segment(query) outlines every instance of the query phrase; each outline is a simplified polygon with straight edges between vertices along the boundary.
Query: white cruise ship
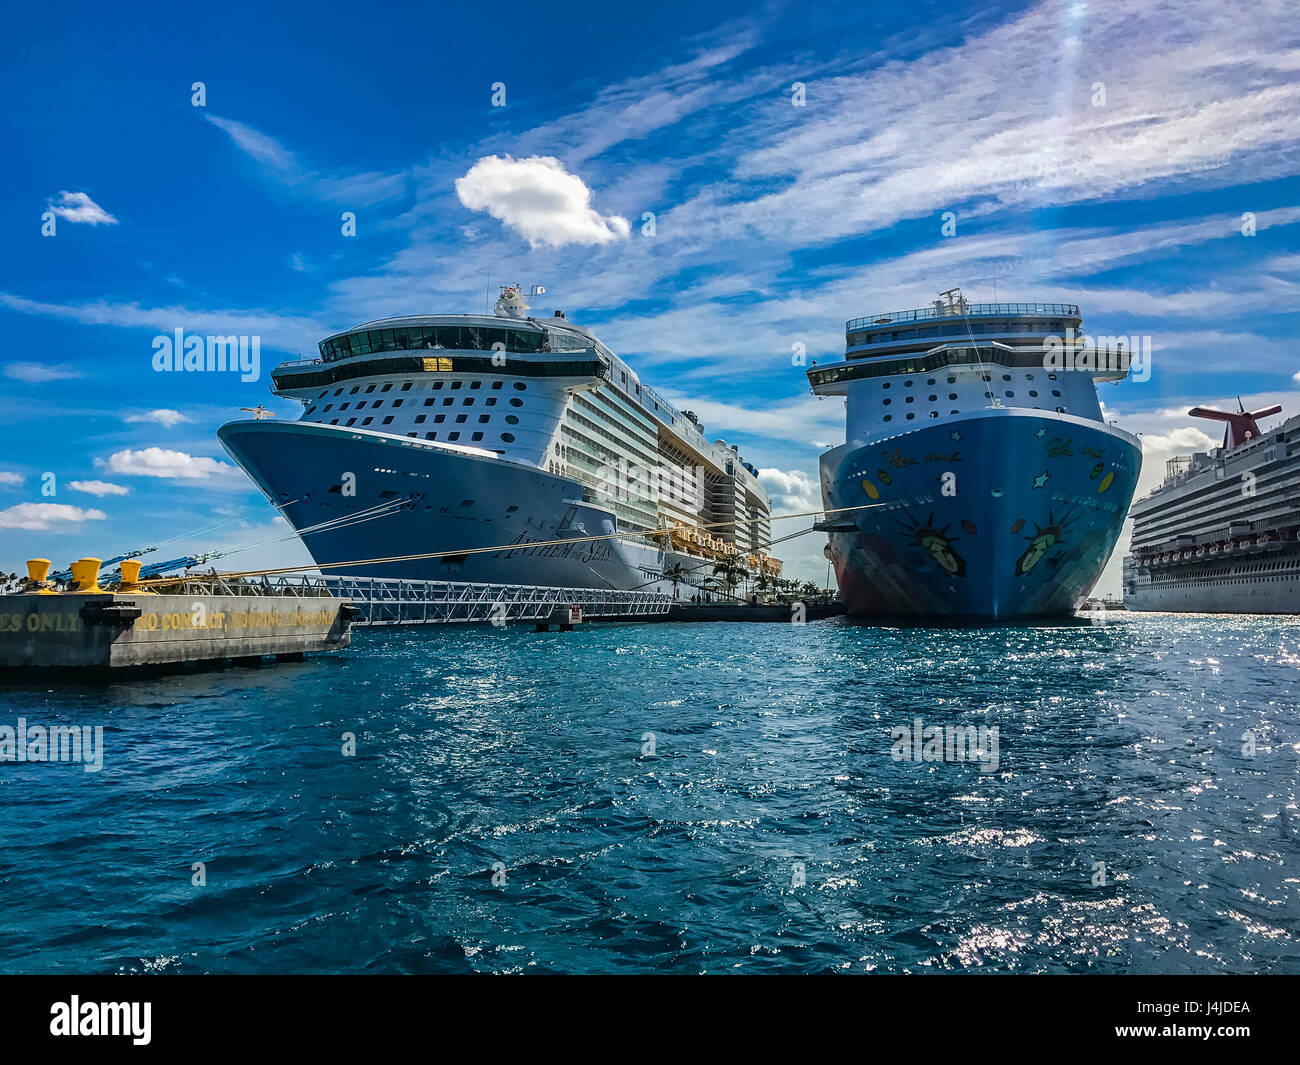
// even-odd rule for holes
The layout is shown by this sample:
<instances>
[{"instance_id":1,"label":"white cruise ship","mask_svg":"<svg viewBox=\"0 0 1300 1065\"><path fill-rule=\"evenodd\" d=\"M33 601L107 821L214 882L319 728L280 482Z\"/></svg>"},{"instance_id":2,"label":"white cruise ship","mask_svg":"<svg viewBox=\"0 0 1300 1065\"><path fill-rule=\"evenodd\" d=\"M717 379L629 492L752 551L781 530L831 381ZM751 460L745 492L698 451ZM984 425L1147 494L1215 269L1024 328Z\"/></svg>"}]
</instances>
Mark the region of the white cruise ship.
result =
<instances>
[{"instance_id":1,"label":"white cruise ship","mask_svg":"<svg viewBox=\"0 0 1300 1065\"><path fill-rule=\"evenodd\" d=\"M297 531L314 559L330 573L571 588L665 590L682 597L714 584L714 569L734 557L753 575L780 573L780 563L770 555L769 501L753 467L722 440L708 442L695 415L675 409L591 334L556 311L551 318L531 318L518 285L503 289L494 314L421 315L373 321L322 340L318 359L279 365L272 373L275 394L300 400L304 411L297 422L257 419L227 423L217 433L223 445Z\"/></svg>"},{"instance_id":2,"label":"white cruise ship","mask_svg":"<svg viewBox=\"0 0 1300 1065\"><path fill-rule=\"evenodd\" d=\"M1259 420L1282 412L1280 405L1247 412L1240 404L1236 412L1197 407L1188 414L1226 423L1222 447L1168 460L1164 483L1130 509L1134 522L1131 552L1123 561L1124 605L1131 610L1227 613L1300 613L1300 416L1292 417L1267 432L1260 429Z\"/></svg>"}]
</instances>

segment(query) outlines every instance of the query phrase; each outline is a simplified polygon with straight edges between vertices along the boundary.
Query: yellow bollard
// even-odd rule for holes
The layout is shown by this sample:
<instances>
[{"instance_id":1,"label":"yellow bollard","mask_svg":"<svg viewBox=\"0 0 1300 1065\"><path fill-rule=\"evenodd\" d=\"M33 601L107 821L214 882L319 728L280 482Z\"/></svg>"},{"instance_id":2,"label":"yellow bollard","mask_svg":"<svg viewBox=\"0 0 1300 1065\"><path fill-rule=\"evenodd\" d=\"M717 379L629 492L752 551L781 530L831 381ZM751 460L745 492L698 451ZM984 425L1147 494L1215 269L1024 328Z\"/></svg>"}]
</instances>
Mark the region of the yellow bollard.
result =
<instances>
[{"instance_id":1,"label":"yellow bollard","mask_svg":"<svg viewBox=\"0 0 1300 1065\"><path fill-rule=\"evenodd\" d=\"M50 559L31 559L27 561L28 575L28 584L26 590L27 594L36 594L51 595L58 593L50 587L47 578L51 565Z\"/></svg>"},{"instance_id":2,"label":"yellow bollard","mask_svg":"<svg viewBox=\"0 0 1300 1065\"><path fill-rule=\"evenodd\" d=\"M121 577L117 591L122 592L128 592L132 594L157 594L147 589L139 588L137 584L142 564L140 560L127 560L120 564Z\"/></svg>"},{"instance_id":3,"label":"yellow bollard","mask_svg":"<svg viewBox=\"0 0 1300 1065\"><path fill-rule=\"evenodd\" d=\"M72 593L85 594L106 594L97 584L98 575L102 560L97 558L83 558L71 564Z\"/></svg>"}]
</instances>

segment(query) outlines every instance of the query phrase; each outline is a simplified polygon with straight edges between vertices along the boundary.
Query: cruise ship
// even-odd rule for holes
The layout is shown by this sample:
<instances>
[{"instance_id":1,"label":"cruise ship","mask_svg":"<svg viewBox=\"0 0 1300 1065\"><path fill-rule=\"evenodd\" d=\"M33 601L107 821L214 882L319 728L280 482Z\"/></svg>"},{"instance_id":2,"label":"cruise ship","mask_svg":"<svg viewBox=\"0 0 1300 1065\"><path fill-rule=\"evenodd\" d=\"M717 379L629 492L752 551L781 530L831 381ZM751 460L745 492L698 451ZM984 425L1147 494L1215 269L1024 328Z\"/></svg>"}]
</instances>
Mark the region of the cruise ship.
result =
<instances>
[{"instance_id":1,"label":"cruise ship","mask_svg":"<svg viewBox=\"0 0 1300 1065\"><path fill-rule=\"evenodd\" d=\"M333 574L569 588L667 591L680 597L718 588L713 571L733 558L752 576L780 574L780 562L770 555L770 504L754 468L722 440L708 442L694 413L677 410L589 332L557 310L551 318L532 317L519 286L507 286L491 314L420 315L369 322L320 341L319 358L281 364L272 373L274 393L300 401L303 413L295 422L260 418L230 422L217 431L224 447L298 533L314 560Z\"/></svg>"},{"instance_id":2,"label":"cruise ship","mask_svg":"<svg viewBox=\"0 0 1300 1065\"><path fill-rule=\"evenodd\" d=\"M1197 407L1189 415L1226 423L1220 448L1169 459L1163 484L1131 507L1134 521L1131 549L1123 564L1124 605L1130 610L1277 614L1300 612L1300 416L1290 418L1268 431L1261 431L1259 420L1282 413L1278 404L1247 412L1239 401L1237 412Z\"/></svg>"},{"instance_id":3,"label":"cruise ship","mask_svg":"<svg viewBox=\"0 0 1300 1065\"><path fill-rule=\"evenodd\" d=\"M921 615L945 618L999 619L1069 615L1083 604L1114 549L1141 467L1139 440L1103 420L1095 383L1127 377L1133 351L1116 350L1104 359L1082 332L1079 308L1073 304L970 303L954 288L926 307L871 315L847 322L845 360L806 371L813 394L846 399L846 442L820 456L820 474L830 558L850 615L872 617Z\"/></svg>"}]
</instances>

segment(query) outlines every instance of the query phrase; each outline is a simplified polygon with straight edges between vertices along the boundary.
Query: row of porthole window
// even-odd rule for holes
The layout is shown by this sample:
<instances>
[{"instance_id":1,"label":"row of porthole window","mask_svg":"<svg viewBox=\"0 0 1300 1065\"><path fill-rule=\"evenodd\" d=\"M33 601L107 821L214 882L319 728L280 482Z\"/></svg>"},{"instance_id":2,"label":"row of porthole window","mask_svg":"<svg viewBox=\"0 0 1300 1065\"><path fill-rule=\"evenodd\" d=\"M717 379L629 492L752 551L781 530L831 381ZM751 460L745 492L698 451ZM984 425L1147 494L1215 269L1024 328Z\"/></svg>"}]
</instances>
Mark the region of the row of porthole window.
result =
<instances>
[{"instance_id":1,"label":"row of porthole window","mask_svg":"<svg viewBox=\"0 0 1300 1065\"><path fill-rule=\"evenodd\" d=\"M939 411L935 410L928 411L928 417L934 419L940 416ZM914 420L916 416L915 412L909 412L905 415L907 420ZM887 422L892 420L893 414L884 414L882 421ZM1065 408L1059 406L1053 409L1058 413L1065 413ZM950 410L950 415L956 415L961 412L956 409Z\"/></svg>"},{"instance_id":2,"label":"row of porthole window","mask_svg":"<svg viewBox=\"0 0 1300 1065\"><path fill-rule=\"evenodd\" d=\"M522 407L523 401L517 397L511 397L509 401L513 407ZM474 397L467 397L462 400L462 405L471 407L474 403ZM485 406L496 406L497 397L488 397L485 401ZM365 409L367 400L359 400L353 409L358 410ZM455 399L447 397L442 400L442 405L447 406L453 405ZM403 406L403 400L399 398L392 401L392 407L397 408ZM372 410L382 406L384 400L375 400L371 405ZM342 412L349 409L350 401L340 404L338 410ZM313 405L305 412L304 417L308 417L316 411L317 407ZM430 398L424 401L424 406L430 406L435 405L436 399ZM321 408L323 413L333 410L333 404L328 404Z\"/></svg>"},{"instance_id":3,"label":"row of porthole window","mask_svg":"<svg viewBox=\"0 0 1300 1065\"><path fill-rule=\"evenodd\" d=\"M949 375L946 379L948 384L957 384L957 377ZM992 380L992 375L985 373L981 375L983 381L988 382ZM915 384L912 379L907 379L903 382L905 387L911 387ZM1012 380L1012 374L1003 374L1001 379L1008 382ZM882 390L891 388L891 382L886 381L881 384ZM1047 376L1048 380L1057 380L1057 374L1048 372ZM931 378L926 380L928 385L933 385L937 384L937 379ZM1035 380L1034 373L1027 373L1024 377L1028 380Z\"/></svg>"},{"instance_id":4,"label":"row of porthole window","mask_svg":"<svg viewBox=\"0 0 1300 1065\"><path fill-rule=\"evenodd\" d=\"M453 431L446 434L445 442L455 442L459 440L461 435L459 431ZM512 433L504 432L501 436L501 440L506 443L513 443L515 439ZM434 441L438 440L438 433L434 431L424 432L424 439ZM472 433L470 438L471 442L477 442L482 440L484 435L480 430ZM407 432L407 436L413 438L419 438L418 432ZM511 510L516 509L512 506Z\"/></svg>"},{"instance_id":5,"label":"row of porthole window","mask_svg":"<svg viewBox=\"0 0 1300 1065\"><path fill-rule=\"evenodd\" d=\"M517 426L519 419L515 415L507 415L504 420L508 424ZM490 422L491 415L479 415L478 421L481 425ZM455 415L455 423L463 423L467 421L467 414ZM434 416L434 423L441 423L445 421L446 414L438 414ZM369 426L373 421L374 417L365 417L361 422L361 427ZM414 424L420 424L425 422L427 416L422 414L415 417ZM357 421L357 417L353 417L344 422L344 427L352 427ZM381 424L388 425L393 421L393 416L386 416ZM332 419L330 424L335 425L339 424L340 419ZM416 435L410 433L406 435Z\"/></svg>"},{"instance_id":6,"label":"row of porthole window","mask_svg":"<svg viewBox=\"0 0 1300 1065\"><path fill-rule=\"evenodd\" d=\"M372 393L378 388L381 393L388 393L392 388L394 383L390 382L381 386L375 383L365 387L365 394ZM450 380L450 389L455 390L461 389L467 383L460 379ZM522 391L527 390L527 383L515 380L512 385L515 390ZM483 380L470 380L468 383L471 390L481 389ZM444 378L433 382L431 386L434 390L442 389L447 382ZM498 379L491 382L491 390L499 390L503 388L504 382ZM411 390L415 382L408 381L401 385L400 391L406 392ZM357 395L363 386L354 386L348 391L348 395ZM317 400L325 398L329 392L328 388L317 395ZM334 391L333 395L337 397L343 394L345 388L341 387Z\"/></svg>"}]
</instances>

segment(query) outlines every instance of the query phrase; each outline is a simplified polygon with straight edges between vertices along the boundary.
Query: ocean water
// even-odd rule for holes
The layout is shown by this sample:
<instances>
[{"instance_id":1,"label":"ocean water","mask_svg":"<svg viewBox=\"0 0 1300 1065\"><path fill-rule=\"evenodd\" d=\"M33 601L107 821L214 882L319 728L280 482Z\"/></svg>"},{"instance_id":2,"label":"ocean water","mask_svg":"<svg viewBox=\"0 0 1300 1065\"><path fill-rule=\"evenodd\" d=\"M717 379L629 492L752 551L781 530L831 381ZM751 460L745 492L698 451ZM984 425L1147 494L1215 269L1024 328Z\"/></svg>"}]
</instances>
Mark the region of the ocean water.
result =
<instances>
[{"instance_id":1,"label":"ocean water","mask_svg":"<svg viewBox=\"0 0 1300 1065\"><path fill-rule=\"evenodd\" d=\"M103 725L105 758L99 773L71 763L0 763L0 971L5 972L1087 972L1300 972L1299 619L1111 615L1106 623L949 629L868 627L837 620L812 624L588 625L573 633L536 634L525 627L359 630L351 651L292 664L77 686L7 682L0 689L0 725ZM974 724L996 729L998 762L904 761L891 729ZM344 756L344 733L356 736L355 756Z\"/></svg>"}]
</instances>

